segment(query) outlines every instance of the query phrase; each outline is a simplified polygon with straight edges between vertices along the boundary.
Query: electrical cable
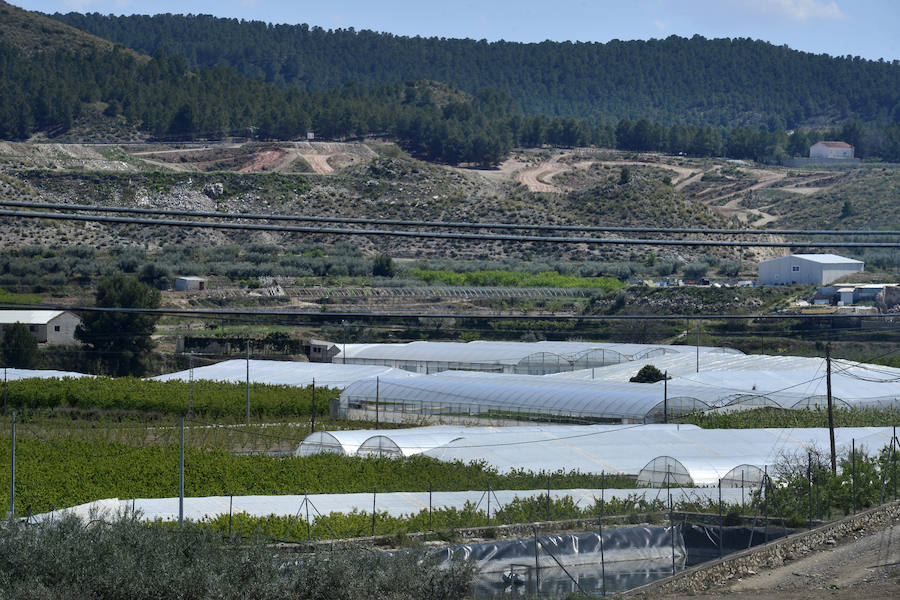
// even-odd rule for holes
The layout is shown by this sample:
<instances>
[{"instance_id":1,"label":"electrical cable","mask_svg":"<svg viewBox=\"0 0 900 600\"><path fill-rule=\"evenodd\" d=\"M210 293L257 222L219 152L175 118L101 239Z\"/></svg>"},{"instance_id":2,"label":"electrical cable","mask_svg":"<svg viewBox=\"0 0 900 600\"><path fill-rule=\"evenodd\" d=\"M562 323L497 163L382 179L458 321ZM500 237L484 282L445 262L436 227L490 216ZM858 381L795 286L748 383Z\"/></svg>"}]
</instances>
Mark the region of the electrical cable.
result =
<instances>
[{"instance_id":1,"label":"electrical cable","mask_svg":"<svg viewBox=\"0 0 900 600\"><path fill-rule=\"evenodd\" d=\"M41 212L0 210L0 217L14 217L30 219L41 219L188 228L202 228L249 231L269 231L292 233L412 238L449 240L531 242L559 244L626 245L694 247L762 247L802 249L825 248L900 248L900 242L814 242L808 241L786 242L760 241L688 240L625 238L563 237L530 235L496 234L480 234L476 233L365 229L344 229L321 227L260 224L246 224L227 222L149 219Z\"/></svg>"},{"instance_id":2,"label":"electrical cable","mask_svg":"<svg viewBox=\"0 0 900 600\"><path fill-rule=\"evenodd\" d=\"M858 319L860 315L848 314L836 314L812 315L779 313L775 314L686 314L664 315L648 314L582 315L530 314L495 314L404 312L299 311L295 310L271 311L252 309L197 309L108 307L73 305L35 305L0 303L0 309L17 310L58 310L80 312L99 312L185 316L200 316L315 317L330 320L351 318L364 319L391 319L414 318L493 320L577 320L592 321L615 320L723 320L768 319L772 320L821 319L831 320ZM887 313L865 314L866 319L896 318L897 314Z\"/></svg>"},{"instance_id":3,"label":"electrical cable","mask_svg":"<svg viewBox=\"0 0 900 600\"><path fill-rule=\"evenodd\" d=\"M0 200L0 206L12 206L22 208L103 212L208 218L228 218L233 219L353 224L449 228L561 231L694 234L719 235L796 235L889 236L900 235L900 230L860 230L762 229L698 228L603 226L593 225L542 225L490 222L423 221L379 218L363 218L244 213L230 213L147 208L132 208L95 205L48 203Z\"/></svg>"}]
</instances>

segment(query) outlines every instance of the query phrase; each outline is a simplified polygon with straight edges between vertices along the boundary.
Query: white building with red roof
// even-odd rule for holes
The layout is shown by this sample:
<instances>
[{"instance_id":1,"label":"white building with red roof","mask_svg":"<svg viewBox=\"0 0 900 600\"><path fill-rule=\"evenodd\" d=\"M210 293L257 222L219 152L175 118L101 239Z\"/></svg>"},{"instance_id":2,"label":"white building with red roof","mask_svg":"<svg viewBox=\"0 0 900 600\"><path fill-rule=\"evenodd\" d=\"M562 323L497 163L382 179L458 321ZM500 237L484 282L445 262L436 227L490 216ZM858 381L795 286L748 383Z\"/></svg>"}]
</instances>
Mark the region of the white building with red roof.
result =
<instances>
[{"instance_id":1,"label":"white building with red roof","mask_svg":"<svg viewBox=\"0 0 900 600\"><path fill-rule=\"evenodd\" d=\"M820 141L810 147L810 158L839 159L840 160L854 159L854 147L846 142L838 141Z\"/></svg>"}]
</instances>

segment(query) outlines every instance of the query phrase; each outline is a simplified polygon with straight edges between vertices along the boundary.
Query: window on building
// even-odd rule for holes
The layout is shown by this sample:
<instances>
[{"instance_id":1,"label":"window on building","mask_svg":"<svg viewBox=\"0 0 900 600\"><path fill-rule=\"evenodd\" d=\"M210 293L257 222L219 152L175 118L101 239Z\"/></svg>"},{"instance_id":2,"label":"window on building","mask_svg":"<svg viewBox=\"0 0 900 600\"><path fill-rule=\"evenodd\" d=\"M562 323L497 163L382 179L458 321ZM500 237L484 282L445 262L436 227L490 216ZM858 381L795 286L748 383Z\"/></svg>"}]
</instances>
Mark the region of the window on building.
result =
<instances>
[{"instance_id":1,"label":"window on building","mask_svg":"<svg viewBox=\"0 0 900 600\"><path fill-rule=\"evenodd\" d=\"M34 325L29 325L29 331L32 332L36 331L36 326Z\"/></svg>"},{"instance_id":2,"label":"window on building","mask_svg":"<svg viewBox=\"0 0 900 600\"><path fill-rule=\"evenodd\" d=\"M58 325L53 327L55 332L59 332L61 331L61 327Z\"/></svg>"},{"instance_id":3,"label":"window on building","mask_svg":"<svg viewBox=\"0 0 900 600\"><path fill-rule=\"evenodd\" d=\"M792 272L799 272L800 269L799 266L795 266L797 265L793 266L792 267Z\"/></svg>"}]
</instances>

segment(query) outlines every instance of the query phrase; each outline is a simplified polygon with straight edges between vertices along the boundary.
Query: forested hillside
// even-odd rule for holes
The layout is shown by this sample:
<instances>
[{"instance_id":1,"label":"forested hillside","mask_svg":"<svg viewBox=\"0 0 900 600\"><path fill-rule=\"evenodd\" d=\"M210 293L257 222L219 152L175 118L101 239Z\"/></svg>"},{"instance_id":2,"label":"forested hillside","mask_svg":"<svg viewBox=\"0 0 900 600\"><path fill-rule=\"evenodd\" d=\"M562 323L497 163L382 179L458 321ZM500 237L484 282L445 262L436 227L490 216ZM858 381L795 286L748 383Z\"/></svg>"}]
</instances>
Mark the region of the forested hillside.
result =
<instances>
[{"instance_id":1,"label":"forested hillside","mask_svg":"<svg viewBox=\"0 0 900 600\"><path fill-rule=\"evenodd\" d=\"M900 64L805 53L759 41L672 37L662 40L599 43L545 42L534 44L398 36L355 29L326 30L306 25L274 25L201 15L120 16L70 13L52 15L63 22L147 54L159 50L183 57L193 65L213 66L230 65L246 76L309 90L337 89L348 81L369 86L408 80L439 80L473 93L486 87L507 94L524 113L585 118L595 123L644 118L661 124L684 123L729 127L740 125L777 129L827 125L853 118L872 123L900 119Z\"/></svg>"}]
</instances>

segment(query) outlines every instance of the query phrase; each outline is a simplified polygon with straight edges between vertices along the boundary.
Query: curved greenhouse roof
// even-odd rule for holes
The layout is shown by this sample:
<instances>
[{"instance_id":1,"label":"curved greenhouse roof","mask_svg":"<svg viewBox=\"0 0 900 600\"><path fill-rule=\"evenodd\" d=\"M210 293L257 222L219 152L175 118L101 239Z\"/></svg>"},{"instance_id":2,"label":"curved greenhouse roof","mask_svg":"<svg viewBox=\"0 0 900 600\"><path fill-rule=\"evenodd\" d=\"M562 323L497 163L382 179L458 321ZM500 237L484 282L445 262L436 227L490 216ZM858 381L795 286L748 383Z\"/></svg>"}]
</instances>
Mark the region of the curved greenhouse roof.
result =
<instances>
[{"instance_id":1,"label":"curved greenhouse roof","mask_svg":"<svg viewBox=\"0 0 900 600\"><path fill-rule=\"evenodd\" d=\"M340 398L341 410L378 404L383 412L420 412L430 414L458 414L536 418L542 416L581 420L641 421L650 420L662 412L663 393L652 386L643 384L552 379L538 376L449 371L433 375L404 379L381 378L358 381L345 389ZM690 394L679 394L680 398L673 397L670 407L672 414L706 409L709 405Z\"/></svg>"},{"instance_id":2,"label":"curved greenhouse roof","mask_svg":"<svg viewBox=\"0 0 900 600\"><path fill-rule=\"evenodd\" d=\"M696 351L694 346L627 344L592 342L500 342L496 341L450 342L435 342L419 341L402 344L351 344L339 347L342 353L335 357L335 362L350 364L378 364L426 374L447 370L459 370L535 374L542 374L608 365L643 358L688 352L693 356ZM719 348L703 348L703 352L720 353L738 353L734 350Z\"/></svg>"},{"instance_id":3,"label":"curved greenhouse roof","mask_svg":"<svg viewBox=\"0 0 900 600\"><path fill-rule=\"evenodd\" d=\"M827 451L829 444L828 428L792 429L705 430L693 426L661 425L621 425L603 427L573 427L568 430L548 430L543 432L511 431L488 436L467 436L429 451L425 455L448 461L459 460L463 462L482 461L502 472L520 469L539 471L577 470L597 473L601 472L637 475L643 470L648 481L660 482L651 476L652 471L665 473L665 461L651 462L666 456L678 462L695 485L713 485L721 478L734 477L733 470L742 465L751 465L759 469L775 464L785 457L806 456L809 451ZM874 453L889 444L893 430L886 428L837 428L835 432L836 444L842 452L848 450L854 438L858 449L864 447Z\"/></svg>"},{"instance_id":4,"label":"curved greenhouse roof","mask_svg":"<svg viewBox=\"0 0 900 600\"><path fill-rule=\"evenodd\" d=\"M829 446L828 428L760 429L704 429L691 425L537 425L516 427L427 427L403 429L315 432L302 442L295 454L306 455L322 452L342 452L346 454L378 454L397 457L420 454L444 461L483 462L503 473L518 470L554 472L561 471L602 472L636 476L641 482L658 486L669 484L715 485L721 478L723 487L756 487L759 483L762 471L786 458L805 460L808 452L826 452ZM836 445L841 452L848 451L853 439L858 449L874 453L890 443L892 428L835 428Z\"/></svg>"},{"instance_id":5,"label":"curved greenhouse roof","mask_svg":"<svg viewBox=\"0 0 900 600\"><path fill-rule=\"evenodd\" d=\"M314 379L317 386L343 388L358 380L378 376L387 376L398 378L416 376L409 372L382 366L364 365L344 365L340 364L266 360L249 360L249 374L251 383L256 383L305 387L312 384ZM203 380L242 383L246 381L248 360L235 359L193 369L194 380ZM176 380L190 381L190 370L161 375L152 379L161 381Z\"/></svg>"}]
</instances>

